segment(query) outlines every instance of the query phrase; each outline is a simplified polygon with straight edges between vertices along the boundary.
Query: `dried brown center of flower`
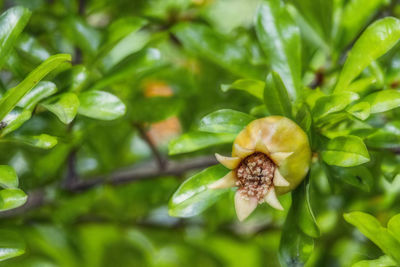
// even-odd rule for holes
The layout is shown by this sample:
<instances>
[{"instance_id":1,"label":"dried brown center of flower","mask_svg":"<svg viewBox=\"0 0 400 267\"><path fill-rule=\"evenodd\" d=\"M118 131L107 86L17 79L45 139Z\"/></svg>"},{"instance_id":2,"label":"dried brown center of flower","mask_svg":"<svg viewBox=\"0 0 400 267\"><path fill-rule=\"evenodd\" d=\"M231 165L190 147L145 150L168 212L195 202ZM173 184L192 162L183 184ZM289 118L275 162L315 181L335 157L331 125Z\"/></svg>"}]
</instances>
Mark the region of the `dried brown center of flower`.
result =
<instances>
[{"instance_id":1,"label":"dried brown center of flower","mask_svg":"<svg viewBox=\"0 0 400 267\"><path fill-rule=\"evenodd\" d=\"M262 153L256 152L246 157L240 164L236 171L237 173L237 180L236 185L238 186L242 196L246 198L253 197L257 197L258 201L262 202L265 194L266 194L273 183L274 173L276 166L269 158L269 157Z\"/></svg>"}]
</instances>

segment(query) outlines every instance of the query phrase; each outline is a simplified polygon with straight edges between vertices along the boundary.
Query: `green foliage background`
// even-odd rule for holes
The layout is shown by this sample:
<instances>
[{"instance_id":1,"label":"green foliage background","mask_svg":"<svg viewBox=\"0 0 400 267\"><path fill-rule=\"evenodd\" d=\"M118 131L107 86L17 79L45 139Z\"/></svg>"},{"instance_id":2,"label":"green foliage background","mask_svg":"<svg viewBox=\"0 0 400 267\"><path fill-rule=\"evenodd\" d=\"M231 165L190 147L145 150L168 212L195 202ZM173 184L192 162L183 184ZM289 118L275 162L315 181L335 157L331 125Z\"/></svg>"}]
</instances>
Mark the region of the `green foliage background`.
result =
<instances>
[{"instance_id":1,"label":"green foliage background","mask_svg":"<svg viewBox=\"0 0 400 267\"><path fill-rule=\"evenodd\" d=\"M394 0L157 0L78 0L12 0L0 2L3 14L0 18L0 121L0 188L0 266L306 266L395 266L399 263L400 235L397 229L399 212L400 176L399 71L400 5ZM213 152L229 154L232 141L236 135L250 120L271 114L281 114L296 120L309 135L315 155L308 178L295 192L280 197L285 212L262 205L245 222L239 223L235 216L232 189L215 193L204 190L204 185L224 175L226 170L220 166L212 167L197 176L191 176L216 163ZM188 192L196 195L181 203L175 200ZM363 214L354 210L373 214L376 218Z\"/></svg>"}]
</instances>

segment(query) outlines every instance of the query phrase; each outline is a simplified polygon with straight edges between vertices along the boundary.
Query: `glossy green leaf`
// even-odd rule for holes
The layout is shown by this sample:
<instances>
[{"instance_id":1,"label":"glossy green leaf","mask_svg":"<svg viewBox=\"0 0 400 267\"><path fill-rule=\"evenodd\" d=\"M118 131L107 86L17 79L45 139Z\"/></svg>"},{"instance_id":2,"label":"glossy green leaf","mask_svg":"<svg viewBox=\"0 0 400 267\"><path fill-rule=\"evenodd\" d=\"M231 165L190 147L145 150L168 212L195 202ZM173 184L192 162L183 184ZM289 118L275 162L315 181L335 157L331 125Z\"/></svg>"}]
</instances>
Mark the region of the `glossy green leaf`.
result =
<instances>
[{"instance_id":1,"label":"glossy green leaf","mask_svg":"<svg viewBox=\"0 0 400 267\"><path fill-rule=\"evenodd\" d=\"M169 203L169 215L176 217L191 217L199 214L209 207L222 197L224 193L228 192L231 189L208 189L208 185L227 174L229 170L221 165L216 165L206 169L195 175L189 178L183 183L181 185L173 195Z\"/></svg>"},{"instance_id":2,"label":"glossy green leaf","mask_svg":"<svg viewBox=\"0 0 400 267\"><path fill-rule=\"evenodd\" d=\"M38 103L42 100L56 93L57 92L57 88L55 84L51 82L47 81L41 81L18 102L17 106L23 108L30 110L34 110L33 109L36 105Z\"/></svg>"},{"instance_id":3,"label":"glossy green leaf","mask_svg":"<svg viewBox=\"0 0 400 267\"><path fill-rule=\"evenodd\" d=\"M113 120L121 117L125 114L126 110L126 106L119 98L112 94L104 91L91 90L80 94L79 96L80 106L78 112L80 114L92 118L102 120Z\"/></svg>"},{"instance_id":4,"label":"glossy green leaf","mask_svg":"<svg viewBox=\"0 0 400 267\"><path fill-rule=\"evenodd\" d=\"M22 238L15 232L13 232L9 230L3 230L0 230L0 237L1 235L0 244L0 261L4 261L4 260L19 256L25 252L25 244Z\"/></svg>"},{"instance_id":5,"label":"glossy green leaf","mask_svg":"<svg viewBox=\"0 0 400 267\"><path fill-rule=\"evenodd\" d=\"M7 58L12 47L15 43L18 37L28 22L31 15L31 12L27 9L21 6L17 6L9 9L0 16L0 61L0 66L1 68ZM0 119L4 118L0 116Z\"/></svg>"},{"instance_id":6,"label":"glossy green leaf","mask_svg":"<svg viewBox=\"0 0 400 267\"><path fill-rule=\"evenodd\" d=\"M52 56L45 61L41 64L35 69L20 83L15 87L9 90L5 96L0 100L0 120L2 120L17 104L34 86L50 72L66 61L70 61L71 59L70 55L62 54Z\"/></svg>"},{"instance_id":7,"label":"glossy green leaf","mask_svg":"<svg viewBox=\"0 0 400 267\"><path fill-rule=\"evenodd\" d=\"M360 261L352 265L352 267L394 267L398 266L396 262L390 257L386 255L384 255L377 259L373 260L366 260Z\"/></svg>"},{"instance_id":8,"label":"glossy green leaf","mask_svg":"<svg viewBox=\"0 0 400 267\"><path fill-rule=\"evenodd\" d=\"M340 27L342 32L342 36L337 39L341 42L338 46L343 47L356 38L357 36L366 24L379 10L388 0L349 0L346 4L341 15L340 22Z\"/></svg>"},{"instance_id":9,"label":"glossy green leaf","mask_svg":"<svg viewBox=\"0 0 400 267\"><path fill-rule=\"evenodd\" d=\"M18 108L16 108L9 113L7 115L3 120L4 124L5 123L6 127L1 130L0 131L0 136L4 136L16 130L20 127L28 120L31 118L31 111L29 110Z\"/></svg>"},{"instance_id":10,"label":"glossy green leaf","mask_svg":"<svg viewBox=\"0 0 400 267\"><path fill-rule=\"evenodd\" d=\"M384 253L388 255L393 259L400 265L400 253L399 255L400 247L400 242L394 238L386 228L382 227L380 223L377 219L370 215L365 213L359 212L353 212L345 214L344 213L344 217L347 222L357 227L363 234L377 245Z\"/></svg>"},{"instance_id":11,"label":"glossy green leaf","mask_svg":"<svg viewBox=\"0 0 400 267\"><path fill-rule=\"evenodd\" d=\"M305 182L292 192L292 205L287 216L282 230L282 234L280 242L278 255L281 266L287 267L304 266L311 254L314 248L314 240L312 236L319 236L319 230L314 217L310 208L307 193Z\"/></svg>"},{"instance_id":12,"label":"glossy green leaf","mask_svg":"<svg viewBox=\"0 0 400 267\"><path fill-rule=\"evenodd\" d=\"M0 212L3 211L13 209L18 207L24 204L27 200L27 196L22 190L14 188L8 188L6 189L0 190Z\"/></svg>"},{"instance_id":13,"label":"glossy green leaf","mask_svg":"<svg viewBox=\"0 0 400 267\"><path fill-rule=\"evenodd\" d=\"M41 135L31 136L16 136L11 139L13 141L20 142L27 145L38 148L45 149L50 149L54 147L58 142L57 138L56 137L45 134L39 134Z\"/></svg>"},{"instance_id":14,"label":"glossy green leaf","mask_svg":"<svg viewBox=\"0 0 400 267\"><path fill-rule=\"evenodd\" d=\"M135 100L135 101L130 110L131 115L130 116L133 121L138 122L156 122L164 120L174 115L177 115L181 108L183 103L181 99L174 97L151 97Z\"/></svg>"},{"instance_id":15,"label":"glossy green leaf","mask_svg":"<svg viewBox=\"0 0 400 267\"><path fill-rule=\"evenodd\" d=\"M351 82L373 61L383 55L397 43L400 37L400 22L398 19L391 17L386 17L375 22L368 27L359 38L351 50L340 74L340 76L335 88L335 92L346 91Z\"/></svg>"},{"instance_id":16,"label":"glossy green leaf","mask_svg":"<svg viewBox=\"0 0 400 267\"><path fill-rule=\"evenodd\" d=\"M233 142L236 137L236 134L209 133L205 132L189 132L184 134L178 138L170 142L169 147L169 154L172 155L196 151L209 147L217 145L225 144Z\"/></svg>"},{"instance_id":17,"label":"glossy green leaf","mask_svg":"<svg viewBox=\"0 0 400 267\"><path fill-rule=\"evenodd\" d=\"M45 108L55 114L64 124L68 124L72 122L76 115L80 104L79 100L76 94L68 92L56 96L40 104Z\"/></svg>"},{"instance_id":18,"label":"glossy green leaf","mask_svg":"<svg viewBox=\"0 0 400 267\"><path fill-rule=\"evenodd\" d=\"M195 54L200 56L224 68L241 77L255 79L262 78L265 73L263 69L254 66L250 64L248 59L250 56L247 50L234 42L225 38L214 31L212 29L200 24L190 23L181 23L173 28L173 32L186 48Z\"/></svg>"},{"instance_id":19,"label":"glossy green leaf","mask_svg":"<svg viewBox=\"0 0 400 267\"><path fill-rule=\"evenodd\" d=\"M82 65L76 65L57 75L56 79L56 83L60 91L65 90L67 91L78 92L82 90L88 82L90 73L86 67Z\"/></svg>"},{"instance_id":20,"label":"glossy green leaf","mask_svg":"<svg viewBox=\"0 0 400 267\"><path fill-rule=\"evenodd\" d=\"M259 99L263 100L263 96L264 92L265 82L259 80L247 79L240 79L238 80L237 80L231 84L225 84L221 85L221 89L223 92L227 92L229 90L241 90L246 92L258 98Z\"/></svg>"},{"instance_id":21,"label":"glossy green leaf","mask_svg":"<svg viewBox=\"0 0 400 267\"><path fill-rule=\"evenodd\" d=\"M245 126L255 119L255 118L245 113L233 110L227 109L222 109L211 113L202 118L199 124L198 130L201 131L215 133L229 133L236 134L240 132Z\"/></svg>"},{"instance_id":22,"label":"glossy green leaf","mask_svg":"<svg viewBox=\"0 0 400 267\"><path fill-rule=\"evenodd\" d=\"M368 151L364 143L361 138L354 136L347 135L349 136L343 136L337 137L329 141L328 142L325 150L322 151L322 158L327 164L332 165L343 167L350 167L360 165L369 161L370 159Z\"/></svg>"},{"instance_id":23,"label":"glossy green leaf","mask_svg":"<svg viewBox=\"0 0 400 267\"><path fill-rule=\"evenodd\" d=\"M0 186L4 188L17 188L19 183L17 175L15 171L11 166L5 165L0 165Z\"/></svg>"},{"instance_id":24,"label":"glossy green leaf","mask_svg":"<svg viewBox=\"0 0 400 267\"><path fill-rule=\"evenodd\" d=\"M264 92L264 102L268 111L272 115L279 115L284 116L290 118L292 117L292 108L288 93L285 86L280 77L276 72L273 72L267 77Z\"/></svg>"},{"instance_id":25,"label":"glossy green leaf","mask_svg":"<svg viewBox=\"0 0 400 267\"><path fill-rule=\"evenodd\" d=\"M361 120L365 120L370 116L371 110L371 105L367 102L359 102L347 109L347 111L355 117Z\"/></svg>"},{"instance_id":26,"label":"glossy green leaf","mask_svg":"<svg viewBox=\"0 0 400 267\"><path fill-rule=\"evenodd\" d=\"M395 90L382 90L384 91L379 91L375 93L373 93L365 97L362 101L369 103L371 108L371 113L378 113L387 111L396 108L400 106L400 92Z\"/></svg>"},{"instance_id":27,"label":"glossy green leaf","mask_svg":"<svg viewBox=\"0 0 400 267\"><path fill-rule=\"evenodd\" d=\"M312 111L312 114L315 120L318 120L330 114L344 110L346 107L354 101L359 99L359 96L357 94L350 92L345 92L343 93L335 94L321 97L317 100L314 107Z\"/></svg>"},{"instance_id":28,"label":"glossy green leaf","mask_svg":"<svg viewBox=\"0 0 400 267\"><path fill-rule=\"evenodd\" d=\"M268 1L263 1L259 8L256 17L256 29L257 35L263 49L269 60L272 70L276 71L282 79L288 91L289 97L295 101L300 94L301 80L301 54L300 31L296 24L294 23L285 7L280 0L270 0Z\"/></svg>"}]
</instances>

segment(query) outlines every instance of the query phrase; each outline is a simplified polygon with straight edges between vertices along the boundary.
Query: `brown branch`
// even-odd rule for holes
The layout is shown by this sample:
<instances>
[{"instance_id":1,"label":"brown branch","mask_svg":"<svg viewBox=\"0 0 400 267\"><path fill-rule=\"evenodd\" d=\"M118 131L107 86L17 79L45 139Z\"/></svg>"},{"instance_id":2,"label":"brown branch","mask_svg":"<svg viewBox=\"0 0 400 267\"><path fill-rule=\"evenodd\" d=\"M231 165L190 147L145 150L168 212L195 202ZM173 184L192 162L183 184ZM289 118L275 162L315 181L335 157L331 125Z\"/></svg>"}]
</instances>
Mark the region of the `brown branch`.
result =
<instances>
[{"instance_id":1,"label":"brown branch","mask_svg":"<svg viewBox=\"0 0 400 267\"><path fill-rule=\"evenodd\" d=\"M148 145L151 150L153 155L157 161L158 165L158 168L161 170L165 169L165 161L157 148L154 143L149 137L144 128L141 124L135 123L133 123L133 126L138 130L140 135Z\"/></svg>"},{"instance_id":2,"label":"brown branch","mask_svg":"<svg viewBox=\"0 0 400 267\"><path fill-rule=\"evenodd\" d=\"M88 178L84 180L78 178L73 184L69 184L68 188L63 188L64 191L74 193L82 192L103 184L118 185L124 184L137 181L165 176L180 176L189 171L204 168L218 163L214 157L207 156L205 157L201 157L182 160L173 160L167 161L164 170L159 170L155 161L145 163L140 166L119 170L107 176L102 176L94 178ZM0 213L0 218L9 218L23 214L29 211L40 207L51 202L51 200L46 200L45 195L45 188L43 189L35 190L28 193L28 201L22 206L12 210L6 211Z\"/></svg>"}]
</instances>

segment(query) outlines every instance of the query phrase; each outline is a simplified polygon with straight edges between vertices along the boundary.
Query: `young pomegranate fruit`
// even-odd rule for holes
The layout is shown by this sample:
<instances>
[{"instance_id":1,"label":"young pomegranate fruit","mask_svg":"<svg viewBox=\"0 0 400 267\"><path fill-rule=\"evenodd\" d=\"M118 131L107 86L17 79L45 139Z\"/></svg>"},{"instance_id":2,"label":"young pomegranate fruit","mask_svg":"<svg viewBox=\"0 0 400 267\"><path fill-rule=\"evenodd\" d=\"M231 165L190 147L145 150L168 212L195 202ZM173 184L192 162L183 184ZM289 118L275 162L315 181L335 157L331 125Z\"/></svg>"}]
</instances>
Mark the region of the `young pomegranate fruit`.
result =
<instances>
[{"instance_id":1,"label":"young pomegranate fruit","mask_svg":"<svg viewBox=\"0 0 400 267\"><path fill-rule=\"evenodd\" d=\"M241 221L248 217L254 210L258 204L265 202L274 208L281 210L283 209L277 197L278 195L286 193L294 189L304 178L308 172L311 158L311 151L306 133L295 123L287 118L279 116L270 116L253 121L242 130L235 139L233 146L232 157L223 156L216 154L217 160L223 165L231 170L227 175L211 184L208 188L215 189L219 189L233 187L238 187L235 197L235 207L238 218Z\"/></svg>"}]
</instances>

